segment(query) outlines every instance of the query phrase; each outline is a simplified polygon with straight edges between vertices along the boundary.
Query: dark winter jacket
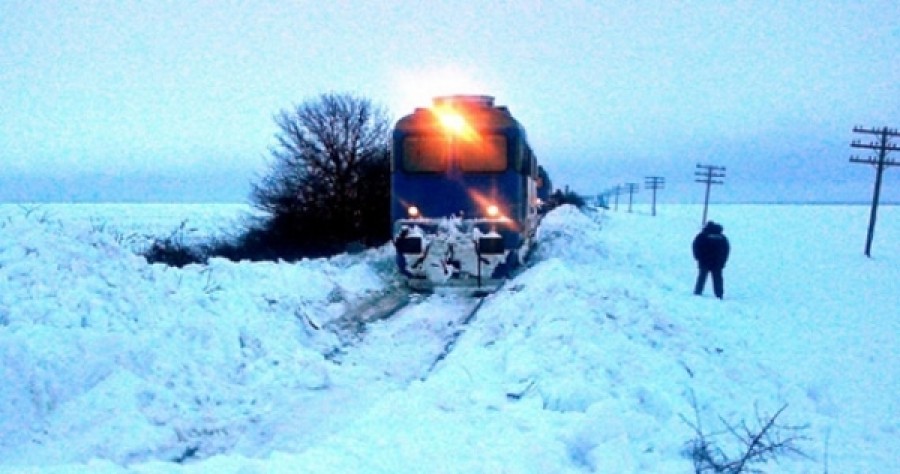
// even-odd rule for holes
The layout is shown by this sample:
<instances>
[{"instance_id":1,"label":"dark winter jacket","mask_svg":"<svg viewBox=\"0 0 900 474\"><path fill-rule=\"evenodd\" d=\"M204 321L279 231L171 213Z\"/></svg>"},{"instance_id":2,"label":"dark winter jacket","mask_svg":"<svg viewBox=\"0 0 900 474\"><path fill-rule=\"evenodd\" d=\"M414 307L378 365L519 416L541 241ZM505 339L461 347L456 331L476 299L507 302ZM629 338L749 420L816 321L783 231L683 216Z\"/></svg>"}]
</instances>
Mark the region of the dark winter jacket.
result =
<instances>
[{"instance_id":1,"label":"dark winter jacket","mask_svg":"<svg viewBox=\"0 0 900 474\"><path fill-rule=\"evenodd\" d=\"M730 246L728 240L724 235L722 226L710 220L704 228L695 238L693 242L693 254L700 267L712 270L720 270L725 267L730 251Z\"/></svg>"}]
</instances>

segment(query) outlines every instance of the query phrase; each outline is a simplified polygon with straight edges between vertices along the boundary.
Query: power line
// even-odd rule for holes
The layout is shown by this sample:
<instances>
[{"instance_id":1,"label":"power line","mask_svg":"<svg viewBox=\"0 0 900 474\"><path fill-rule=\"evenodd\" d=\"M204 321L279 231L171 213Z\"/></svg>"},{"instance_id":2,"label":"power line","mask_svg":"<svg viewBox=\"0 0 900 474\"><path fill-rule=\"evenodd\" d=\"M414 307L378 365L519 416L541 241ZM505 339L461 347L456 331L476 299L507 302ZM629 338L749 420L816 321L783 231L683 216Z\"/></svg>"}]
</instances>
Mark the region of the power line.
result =
<instances>
[{"instance_id":1,"label":"power line","mask_svg":"<svg viewBox=\"0 0 900 474\"><path fill-rule=\"evenodd\" d=\"M652 215L656 217L656 200L657 190L664 188L665 181L665 177L651 176L645 178L645 189L652 189Z\"/></svg>"},{"instance_id":2,"label":"power line","mask_svg":"<svg viewBox=\"0 0 900 474\"><path fill-rule=\"evenodd\" d=\"M851 156L850 161L856 163L873 164L876 168L876 176L865 250L865 256L870 257L878 206L879 202L883 170L889 166L898 166L900 163L887 158L887 152L892 151L899 151L900 147L888 141L892 137L900 137L900 131L886 127L879 129L864 128L856 125L853 129L854 133L874 135L878 137L878 141L866 143L855 140L851 143L851 147L869 149L878 151L878 158L871 156L864 158Z\"/></svg>"},{"instance_id":3,"label":"power line","mask_svg":"<svg viewBox=\"0 0 900 474\"><path fill-rule=\"evenodd\" d=\"M631 213L632 211L633 196L637 191L638 187L638 183L626 183L626 189L629 195L628 212Z\"/></svg>"},{"instance_id":4,"label":"power line","mask_svg":"<svg viewBox=\"0 0 900 474\"><path fill-rule=\"evenodd\" d=\"M723 178L724 180L726 168L719 166L698 164L696 165L697 171L695 171L696 182L706 184L706 189L704 203L703 216L701 226L706 224L708 205L711 185L716 184L724 184Z\"/></svg>"},{"instance_id":5,"label":"power line","mask_svg":"<svg viewBox=\"0 0 900 474\"><path fill-rule=\"evenodd\" d=\"M618 198L621 192L621 187L618 185L613 188L610 189L607 194L610 195L614 196L614 210L617 211L618 209Z\"/></svg>"}]
</instances>

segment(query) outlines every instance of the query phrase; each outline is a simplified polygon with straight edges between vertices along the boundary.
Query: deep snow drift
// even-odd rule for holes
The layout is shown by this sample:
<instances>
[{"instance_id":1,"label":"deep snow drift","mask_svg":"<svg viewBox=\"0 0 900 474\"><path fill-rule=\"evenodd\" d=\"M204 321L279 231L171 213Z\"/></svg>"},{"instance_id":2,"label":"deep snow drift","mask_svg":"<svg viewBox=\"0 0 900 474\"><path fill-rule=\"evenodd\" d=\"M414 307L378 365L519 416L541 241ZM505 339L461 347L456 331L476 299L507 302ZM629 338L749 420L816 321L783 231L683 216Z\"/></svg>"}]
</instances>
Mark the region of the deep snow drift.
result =
<instances>
[{"instance_id":1,"label":"deep snow drift","mask_svg":"<svg viewBox=\"0 0 900 474\"><path fill-rule=\"evenodd\" d=\"M661 206L658 216L603 211L582 213L570 207L559 208L544 219L532 266L485 301L473 320L464 327L459 319L472 302L456 296L420 296L392 318L367 325L362 333L340 328L341 317L396 289L391 248L298 263L234 263L222 260L181 269L150 265L130 251L122 233L97 225L12 214L0 223L0 472L655 472L693 472L685 445L694 438L694 399L707 434L722 430L722 421L751 424L787 405L779 423L809 426L798 433L808 439L797 443L808 456L784 455L760 468L768 472L900 472L900 462L894 452L900 431L897 281L900 274L900 211L882 206L872 260L861 255L869 208L858 206L734 206L713 207L710 216L724 225L734 251L725 273L726 301L691 295L695 270L688 246L699 226L698 206ZM717 439L733 450L727 434Z\"/></svg>"}]
</instances>

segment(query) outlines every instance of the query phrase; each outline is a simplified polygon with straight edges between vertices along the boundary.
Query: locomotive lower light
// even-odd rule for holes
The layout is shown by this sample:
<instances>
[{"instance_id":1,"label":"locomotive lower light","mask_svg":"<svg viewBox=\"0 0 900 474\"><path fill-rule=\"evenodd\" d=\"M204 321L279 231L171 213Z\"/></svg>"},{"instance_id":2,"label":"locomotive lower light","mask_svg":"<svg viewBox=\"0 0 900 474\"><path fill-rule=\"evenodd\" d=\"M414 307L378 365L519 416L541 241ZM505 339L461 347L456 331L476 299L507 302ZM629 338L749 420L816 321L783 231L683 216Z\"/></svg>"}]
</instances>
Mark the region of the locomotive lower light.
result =
<instances>
[{"instance_id":1,"label":"locomotive lower light","mask_svg":"<svg viewBox=\"0 0 900 474\"><path fill-rule=\"evenodd\" d=\"M497 217L499 214L499 208L495 205L489 205L486 210L489 217Z\"/></svg>"},{"instance_id":2,"label":"locomotive lower light","mask_svg":"<svg viewBox=\"0 0 900 474\"><path fill-rule=\"evenodd\" d=\"M419 209L415 206L409 206L407 210L409 217L414 218L418 217L420 213L419 214Z\"/></svg>"}]
</instances>

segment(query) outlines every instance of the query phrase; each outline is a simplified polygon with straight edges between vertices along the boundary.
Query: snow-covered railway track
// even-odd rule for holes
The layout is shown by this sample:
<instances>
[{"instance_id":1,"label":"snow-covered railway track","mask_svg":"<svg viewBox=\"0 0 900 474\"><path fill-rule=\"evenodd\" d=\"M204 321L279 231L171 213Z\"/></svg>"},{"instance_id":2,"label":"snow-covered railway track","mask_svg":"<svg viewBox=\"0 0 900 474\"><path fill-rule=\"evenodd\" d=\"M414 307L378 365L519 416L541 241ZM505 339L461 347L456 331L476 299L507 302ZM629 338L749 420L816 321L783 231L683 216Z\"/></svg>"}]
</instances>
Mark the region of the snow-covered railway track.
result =
<instances>
[{"instance_id":1,"label":"snow-covered railway track","mask_svg":"<svg viewBox=\"0 0 900 474\"><path fill-rule=\"evenodd\" d=\"M349 343L360 338L365 331L367 326L377 321L389 318L413 301L414 296L407 291L397 290L381 295L377 295L354 304L338 318L326 324L323 328L337 334L344 343Z\"/></svg>"},{"instance_id":2,"label":"snow-covered railway track","mask_svg":"<svg viewBox=\"0 0 900 474\"><path fill-rule=\"evenodd\" d=\"M272 443L274 449L302 450L356 422L384 397L393 392L406 389L412 381L425 379L452 350L458 338L464 333L466 325L474 318L484 299L457 295L425 295L396 291L353 305L342 316L318 328L337 333L343 345L340 349L326 356L331 363L327 370L327 389L308 391L285 400L292 408L285 410L292 416L266 429L277 433L287 444Z\"/></svg>"},{"instance_id":3,"label":"snow-covered railway track","mask_svg":"<svg viewBox=\"0 0 900 474\"><path fill-rule=\"evenodd\" d=\"M345 315L329 325L332 330L343 332L344 348L330 357L333 362L345 367L365 368L380 378L387 378L402 385L414 380L426 378L434 369L452 350L457 340L464 332L466 325L474 318L485 299L454 295L425 295L402 293L395 293L386 295Z\"/></svg>"}]
</instances>

